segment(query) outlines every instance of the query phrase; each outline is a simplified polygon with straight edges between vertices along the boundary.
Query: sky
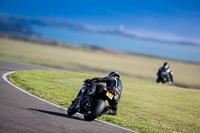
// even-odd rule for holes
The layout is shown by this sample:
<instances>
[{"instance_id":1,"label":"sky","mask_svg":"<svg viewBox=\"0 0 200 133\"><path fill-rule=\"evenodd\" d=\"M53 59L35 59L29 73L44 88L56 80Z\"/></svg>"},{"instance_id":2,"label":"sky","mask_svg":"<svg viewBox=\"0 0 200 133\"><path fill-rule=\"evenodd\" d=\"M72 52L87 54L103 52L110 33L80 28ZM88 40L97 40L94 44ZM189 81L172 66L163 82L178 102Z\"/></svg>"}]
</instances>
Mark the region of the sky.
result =
<instances>
[{"instance_id":1,"label":"sky","mask_svg":"<svg viewBox=\"0 0 200 133\"><path fill-rule=\"evenodd\" d=\"M143 36L157 37L164 38L162 37L173 39L180 38L198 40L200 41L200 0L0 0L0 13L12 15L31 17L42 18L54 19L61 20L67 20L74 23L78 23L86 25L91 27L106 28L119 28L138 35Z\"/></svg>"}]
</instances>

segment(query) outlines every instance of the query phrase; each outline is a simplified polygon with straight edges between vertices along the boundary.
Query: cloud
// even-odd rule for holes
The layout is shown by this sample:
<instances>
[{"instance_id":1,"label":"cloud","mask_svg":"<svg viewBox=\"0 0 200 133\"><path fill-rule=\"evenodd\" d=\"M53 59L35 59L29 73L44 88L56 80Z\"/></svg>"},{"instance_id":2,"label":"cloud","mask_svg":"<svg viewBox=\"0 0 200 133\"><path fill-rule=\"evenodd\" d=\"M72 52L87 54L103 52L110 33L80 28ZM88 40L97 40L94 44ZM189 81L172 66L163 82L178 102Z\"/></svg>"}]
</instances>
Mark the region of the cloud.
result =
<instances>
[{"instance_id":1,"label":"cloud","mask_svg":"<svg viewBox=\"0 0 200 133\"><path fill-rule=\"evenodd\" d=\"M0 25L0 32L7 24L7 30L24 33L25 34L36 34L36 32L31 30L31 26L34 25L44 26L60 28L64 29L68 29L84 31L91 32L96 32L100 33L117 35L122 36L133 38L146 40L151 41L156 41L160 42L160 41L169 43L174 44L195 45L196 45L200 46L200 39L192 38L187 38L175 35L174 34L160 31L155 31L143 29L128 29L122 24L120 24L117 28L113 27L109 27L107 28L103 27L99 27L74 23L64 20L48 19L20 17L21 16L13 16L4 14L0 14L0 22L5 22L1 24ZM13 26L13 27L9 25L10 24L14 25ZM22 27L20 27L16 25L20 25Z\"/></svg>"},{"instance_id":2,"label":"cloud","mask_svg":"<svg viewBox=\"0 0 200 133\"><path fill-rule=\"evenodd\" d=\"M141 38L147 38L157 40L171 42L183 43L188 44L186 43L191 44L195 44L200 45L200 39L194 38L188 38L179 36L171 33L160 31L156 31L144 29L130 29L125 31L127 32L127 33L136 35L137 36Z\"/></svg>"},{"instance_id":3,"label":"cloud","mask_svg":"<svg viewBox=\"0 0 200 133\"><path fill-rule=\"evenodd\" d=\"M100 28L88 26L85 26L84 30L92 32L96 32L107 33L115 35L119 35L134 38L146 40L157 41L161 42L160 41L173 44L177 44L192 45L196 45L200 46L200 39L192 38L187 38L176 35L171 33L160 31L156 31L144 29L125 29L124 25L120 24L117 28L112 27L106 28Z\"/></svg>"}]
</instances>

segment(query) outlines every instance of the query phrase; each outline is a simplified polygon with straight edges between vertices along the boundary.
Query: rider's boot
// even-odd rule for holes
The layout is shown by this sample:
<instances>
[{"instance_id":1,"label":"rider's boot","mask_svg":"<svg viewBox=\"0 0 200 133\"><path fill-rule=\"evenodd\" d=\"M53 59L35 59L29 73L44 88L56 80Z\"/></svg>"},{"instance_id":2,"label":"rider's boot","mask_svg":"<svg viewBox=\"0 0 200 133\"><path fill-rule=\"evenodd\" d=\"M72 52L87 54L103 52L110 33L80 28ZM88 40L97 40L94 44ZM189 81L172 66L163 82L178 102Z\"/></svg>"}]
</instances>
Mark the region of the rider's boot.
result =
<instances>
[{"instance_id":1,"label":"rider's boot","mask_svg":"<svg viewBox=\"0 0 200 133\"><path fill-rule=\"evenodd\" d=\"M117 111L116 110L112 110L110 106L107 106L104 110L102 114L101 115L105 114L110 115L116 115L117 113Z\"/></svg>"}]
</instances>

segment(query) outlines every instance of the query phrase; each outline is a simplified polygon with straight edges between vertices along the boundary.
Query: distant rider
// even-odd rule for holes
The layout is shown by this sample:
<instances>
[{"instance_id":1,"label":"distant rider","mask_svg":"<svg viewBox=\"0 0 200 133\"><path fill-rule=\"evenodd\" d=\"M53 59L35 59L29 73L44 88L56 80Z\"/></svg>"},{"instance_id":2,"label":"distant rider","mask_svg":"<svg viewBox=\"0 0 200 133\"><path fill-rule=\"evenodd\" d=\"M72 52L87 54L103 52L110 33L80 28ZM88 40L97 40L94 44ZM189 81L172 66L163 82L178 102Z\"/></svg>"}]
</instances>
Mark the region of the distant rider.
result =
<instances>
[{"instance_id":1,"label":"distant rider","mask_svg":"<svg viewBox=\"0 0 200 133\"><path fill-rule=\"evenodd\" d=\"M157 75L158 77L156 82L159 83L159 82L166 83L167 82L170 86L173 82L173 73L170 68L168 63L166 61L163 65L158 71Z\"/></svg>"},{"instance_id":2,"label":"distant rider","mask_svg":"<svg viewBox=\"0 0 200 133\"><path fill-rule=\"evenodd\" d=\"M103 78L99 77L96 77L92 79L88 79L87 82L91 82L92 84L92 86L87 95L90 96L95 97L95 95L98 95L98 92L105 87L105 86L99 83L100 82L106 83L106 87L109 91L110 92L114 94L114 96L112 100L108 99L108 101L110 106L106 107L106 108L103 113L104 114L112 115L116 115L117 113L117 109L118 103L120 99L123 86L122 85L122 81L120 80L120 76L118 72L111 72L108 76Z\"/></svg>"}]
</instances>

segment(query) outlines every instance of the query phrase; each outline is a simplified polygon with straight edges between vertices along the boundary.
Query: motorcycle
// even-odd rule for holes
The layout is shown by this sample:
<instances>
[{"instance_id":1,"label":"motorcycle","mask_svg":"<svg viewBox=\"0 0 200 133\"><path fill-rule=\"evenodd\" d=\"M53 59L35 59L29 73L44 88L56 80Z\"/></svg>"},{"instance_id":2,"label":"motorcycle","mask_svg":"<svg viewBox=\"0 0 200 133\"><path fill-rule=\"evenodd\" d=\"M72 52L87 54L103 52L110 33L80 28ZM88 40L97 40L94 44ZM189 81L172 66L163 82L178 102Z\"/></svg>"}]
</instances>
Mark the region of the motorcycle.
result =
<instances>
[{"instance_id":1,"label":"motorcycle","mask_svg":"<svg viewBox=\"0 0 200 133\"><path fill-rule=\"evenodd\" d=\"M102 115L106 108L107 107L105 102L108 98L112 100L114 96L114 90L109 90L105 87L104 87L98 91L98 95L97 95L94 97L87 96L87 94L90 88L91 84L85 81L84 82L84 83L81 90L79 92L77 97L72 103L69 107L67 113L68 111L68 115L73 115L78 112L84 115L84 119L88 121L91 121ZM76 106L79 105L78 107Z\"/></svg>"},{"instance_id":2,"label":"motorcycle","mask_svg":"<svg viewBox=\"0 0 200 133\"><path fill-rule=\"evenodd\" d=\"M170 85L171 83L170 79L169 81L170 77L169 79L169 74L166 72L161 72L158 78L158 81L156 82L162 82L164 84Z\"/></svg>"}]
</instances>

